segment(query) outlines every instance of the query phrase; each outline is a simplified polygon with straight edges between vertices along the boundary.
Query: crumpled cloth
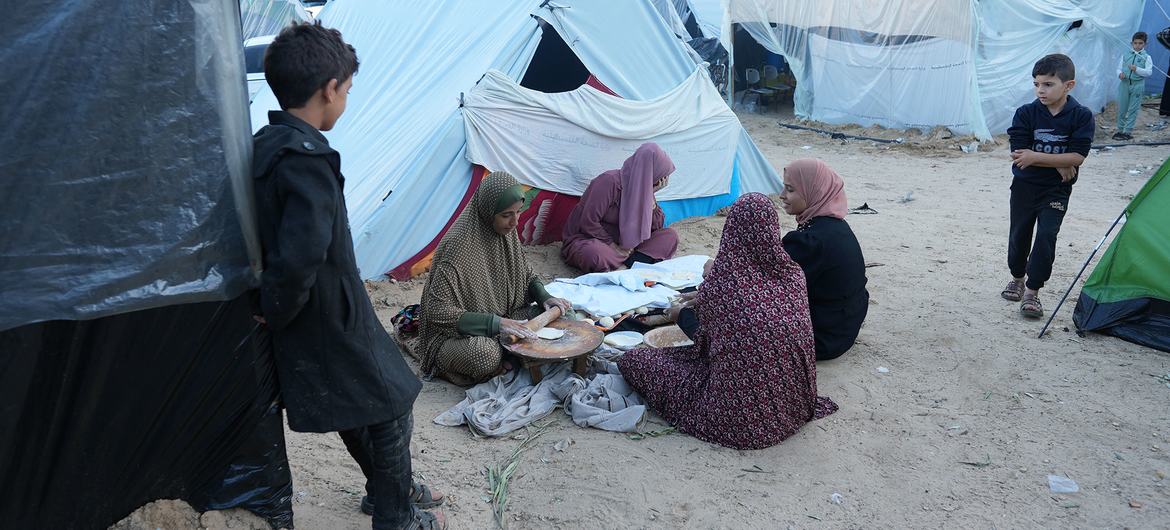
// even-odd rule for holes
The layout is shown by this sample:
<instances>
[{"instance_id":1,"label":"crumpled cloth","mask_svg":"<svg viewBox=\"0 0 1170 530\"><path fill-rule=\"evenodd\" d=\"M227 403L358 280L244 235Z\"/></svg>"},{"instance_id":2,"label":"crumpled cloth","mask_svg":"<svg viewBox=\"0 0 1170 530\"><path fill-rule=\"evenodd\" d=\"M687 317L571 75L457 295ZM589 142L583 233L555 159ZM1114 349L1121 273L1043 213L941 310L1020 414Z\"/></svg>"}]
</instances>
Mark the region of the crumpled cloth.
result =
<instances>
[{"instance_id":1,"label":"crumpled cloth","mask_svg":"<svg viewBox=\"0 0 1170 530\"><path fill-rule=\"evenodd\" d=\"M501 375L467 390L465 398L458 404L434 418L435 423L448 426L468 425L475 433L491 437L502 436L544 418L561 405L577 425L617 432L637 432L646 414L645 400L625 382L614 361L622 353L604 345L593 354L589 380L572 373L571 362L545 365L545 374L540 383L534 385L528 370L520 369Z\"/></svg>"}]
</instances>

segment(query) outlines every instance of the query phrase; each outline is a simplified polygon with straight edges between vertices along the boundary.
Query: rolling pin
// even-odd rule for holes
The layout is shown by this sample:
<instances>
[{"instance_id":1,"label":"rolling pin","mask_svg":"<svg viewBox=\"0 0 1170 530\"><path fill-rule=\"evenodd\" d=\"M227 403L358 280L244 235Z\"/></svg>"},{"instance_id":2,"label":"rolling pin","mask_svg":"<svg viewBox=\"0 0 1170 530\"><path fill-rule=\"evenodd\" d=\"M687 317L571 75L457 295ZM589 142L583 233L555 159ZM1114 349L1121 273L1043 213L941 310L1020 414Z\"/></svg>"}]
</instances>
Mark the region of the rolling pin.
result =
<instances>
[{"instance_id":1,"label":"rolling pin","mask_svg":"<svg viewBox=\"0 0 1170 530\"><path fill-rule=\"evenodd\" d=\"M562 316L562 311L560 307L554 306L528 321L523 326L534 332L538 331L552 322L558 319Z\"/></svg>"}]
</instances>

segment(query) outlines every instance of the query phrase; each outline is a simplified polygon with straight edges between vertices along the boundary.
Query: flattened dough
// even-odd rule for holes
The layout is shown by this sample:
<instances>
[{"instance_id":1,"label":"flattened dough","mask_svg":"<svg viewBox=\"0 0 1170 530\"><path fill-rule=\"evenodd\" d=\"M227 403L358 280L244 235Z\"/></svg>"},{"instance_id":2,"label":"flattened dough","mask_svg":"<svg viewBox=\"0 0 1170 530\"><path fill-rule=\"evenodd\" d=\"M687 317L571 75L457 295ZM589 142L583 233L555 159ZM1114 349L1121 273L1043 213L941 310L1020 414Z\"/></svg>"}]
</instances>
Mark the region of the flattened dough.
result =
<instances>
[{"instance_id":1,"label":"flattened dough","mask_svg":"<svg viewBox=\"0 0 1170 530\"><path fill-rule=\"evenodd\" d=\"M537 333L538 337L542 339L549 340L553 340L561 338L564 334L564 331L559 329L545 327L540 329Z\"/></svg>"}]
</instances>

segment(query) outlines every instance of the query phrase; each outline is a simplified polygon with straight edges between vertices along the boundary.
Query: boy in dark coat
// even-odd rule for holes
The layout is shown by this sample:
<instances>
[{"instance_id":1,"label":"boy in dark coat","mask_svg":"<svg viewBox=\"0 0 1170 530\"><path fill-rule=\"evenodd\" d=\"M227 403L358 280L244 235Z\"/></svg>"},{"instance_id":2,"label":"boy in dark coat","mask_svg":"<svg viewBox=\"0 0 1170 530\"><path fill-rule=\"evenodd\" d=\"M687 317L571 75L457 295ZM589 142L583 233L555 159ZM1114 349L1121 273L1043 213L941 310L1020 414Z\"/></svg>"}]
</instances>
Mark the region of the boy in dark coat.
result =
<instances>
[{"instance_id":1,"label":"boy in dark coat","mask_svg":"<svg viewBox=\"0 0 1170 530\"><path fill-rule=\"evenodd\" d=\"M1013 177L1010 200L1010 223L1007 259L1012 278L1000 295L1009 301L1020 301L1020 313L1027 318L1040 318L1044 312L1037 292L1050 277L1055 256L1057 235L1068 207L1073 184L1077 181L1080 166L1089 154L1094 132L1094 119L1091 111L1068 94L1075 85L1075 67L1070 58L1062 54L1051 54L1040 59L1033 67L1034 89L1038 99L1018 108L1008 131L1011 153Z\"/></svg>"},{"instance_id":2,"label":"boy in dark coat","mask_svg":"<svg viewBox=\"0 0 1170 530\"><path fill-rule=\"evenodd\" d=\"M269 45L265 57L265 78L284 110L269 112L270 124L255 134L253 172L264 264L259 299L262 315L256 316L272 333L278 376L291 430L302 432L340 432L349 450L366 475L368 496L362 507L373 512L373 528L441 528L446 525L441 513L433 514L417 508L438 506L442 498L425 487L412 483L409 445L412 429L412 407L421 385L376 317L357 270L344 197L344 179L340 171L340 156L320 132L330 130L345 110L347 94L359 66L354 49L342 40L340 33L314 22L289 26Z\"/></svg>"}]
</instances>

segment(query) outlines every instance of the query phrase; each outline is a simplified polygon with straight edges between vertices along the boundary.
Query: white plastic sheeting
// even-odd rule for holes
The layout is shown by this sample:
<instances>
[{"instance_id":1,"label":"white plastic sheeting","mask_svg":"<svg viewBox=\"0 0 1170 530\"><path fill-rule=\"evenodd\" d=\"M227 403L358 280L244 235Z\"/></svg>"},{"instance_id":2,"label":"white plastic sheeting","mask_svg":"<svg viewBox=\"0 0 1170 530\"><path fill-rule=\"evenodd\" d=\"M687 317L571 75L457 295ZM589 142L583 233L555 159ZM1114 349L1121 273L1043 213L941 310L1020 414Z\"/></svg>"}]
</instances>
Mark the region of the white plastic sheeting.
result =
<instances>
[{"instance_id":1,"label":"white plastic sheeting","mask_svg":"<svg viewBox=\"0 0 1170 530\"><path fill-rule=\"evenodd\" d=\"M1069 56L1076 66L1077 85L1071 93L1080 103L1099 113L1107 103L1116 99L1118 81L1114 72L1120 54L1129 49L1132 33L1138 28L1143 8L1143 0L1084 0L1080 1L1022 0L1009 2L978 2L977 11L981 26L978 44L978 83L988 127L994 135L1006 131L1017 107L1033 99L1031 70L1035 61L1049 53L1063 53ZM1082 27L1070 30L1070 25L1077 20L1082 20Z\"/></svg>"},{"instance_id":2,"label":"white plastic sheeting","mask_svg":"<svg viewBox=\"0 0 1170 530\"><path fill-rule=\"evenodd\" d=\"M303 21L311 19L311 17L299 0L241 0L239 4L240 10L242 32L244 40L260 36L274 35L293 21Z\"/></svg>"},{"instance_id":3,"label":"white plastic sheeting","mask_svg":"<svg viewBox=\"0 0 1170 530\"><path fill-rule=\"evenodd\" d=\"M1081 103L1098 112L1115 96L1114 65L1140 20L1144 0L1015 0L1011 1L931 0L828 0L812 3L781 0L724 0L720 36L726 48L731 49L731 25L736 22L768 50L785 56L797 80L795 111L800 116L828 123L878 124L896 128L945 126L960 134L970 133L982 138L1005 132L1016 107L1032 100L1031 68L1038 59L1049 53L1066 53L1077 64L1078 84L1073 93ZM703 0L690 0L697 16ZM1071 23L1080 20L1083 26L1070 30Z\"/></svg>"},{"instance_id":4,"label":"white plastic sheeting","mask_svg":"<svg viewBox=\"0 0 1170 530\"><path fill-rule=\"evenodd\" d=\"M656 194L660 201L710 196L729 193L736 145L742 126L715 89L704 69L696 67L695 72L674 90L648 101L617 98L587 85L569 92L548 94L526 89L499 72L492 71L466 96L464 114L467 126L468 160L486 167L511 172L520 182L549 191L580 195L597 174L618 167L645 141L657 142L671 157L677 168L668 187Z\"/></svg>"},{"instance_id":5,"label":"white plastic sheeting","mask_svg":"<svg viewBox=\"0 0 1170 530\"><path fill-rule=\"evenodd\" d=\"M877 124L894 128L946 126L961 134L971 133L987 137L975 84L974 36L974 8L970 0L918 0L913 2L894 0L838 1L809 3L774 0L734 0L728 3L722 42L730 49L730 23L737 22L768 50L786 57L798 83L794 98L796 114L827 123Z\"/></svg>"},{"instance_id":6,"label":"white plastic sheeting","mask_svg":"<svg viewBox=\"0 0 1170 530\"><path fill-rule=\"evenodd\" d=\"M337 28L356 49L362 66L348 98L348 108L333 130L324 134L341 153L345 187L358 264L364 278L376 278L411 258L436 237L458 207L471 182L471 165L466 159L466 138L460 100L487 71L497 69L513 80L522 78L542 34L533 14L551 23L592 73L625 99L648 100L662 95L681 84L694 72L695 62L649 0L557 0L541 8L541 0L512 0L488 3L475 0L442 0L427 2L387 2L376 0L344 0L329 3L318 17L326 26ZM741 126L736 161L745 191L778 192L780 180ZM268 87L263 88L253 101L251 116L254 131L267 124L267 110L279 108ZM681 202L690 214L710 214L714 203L698 207L693 199Z\"/></svg>"}]
</instances>

